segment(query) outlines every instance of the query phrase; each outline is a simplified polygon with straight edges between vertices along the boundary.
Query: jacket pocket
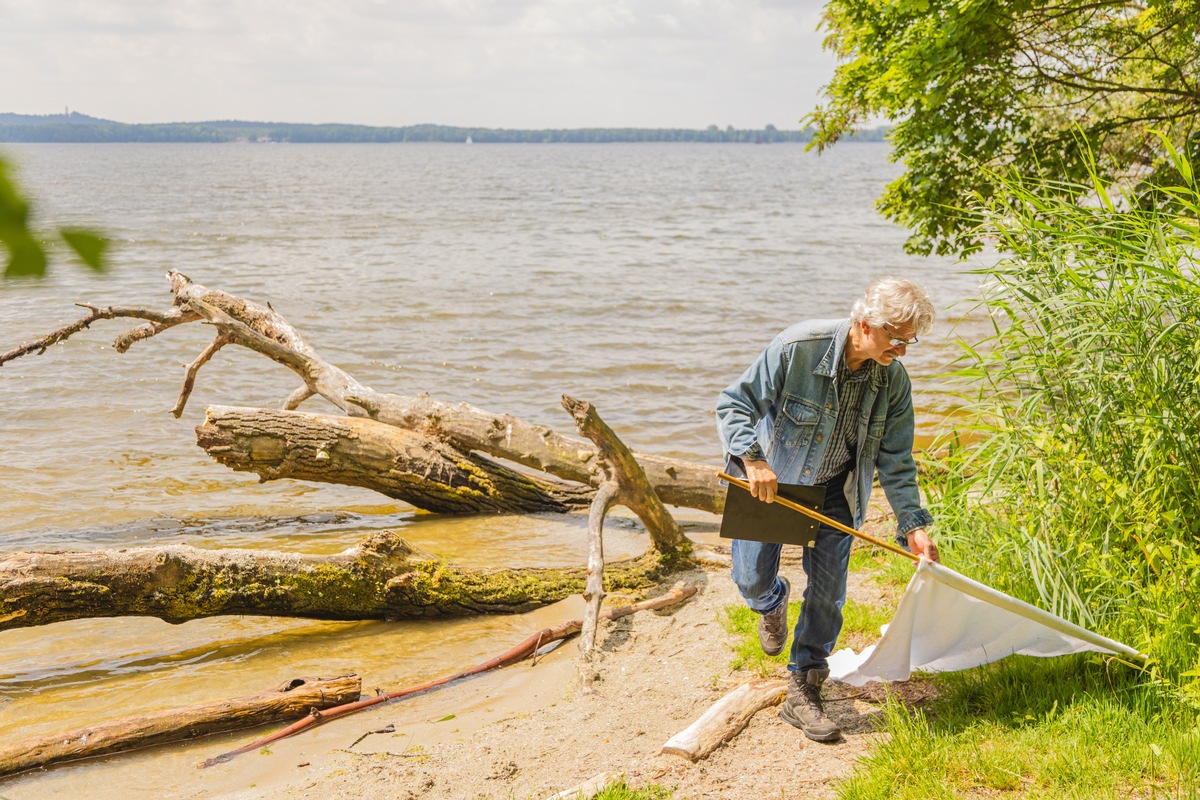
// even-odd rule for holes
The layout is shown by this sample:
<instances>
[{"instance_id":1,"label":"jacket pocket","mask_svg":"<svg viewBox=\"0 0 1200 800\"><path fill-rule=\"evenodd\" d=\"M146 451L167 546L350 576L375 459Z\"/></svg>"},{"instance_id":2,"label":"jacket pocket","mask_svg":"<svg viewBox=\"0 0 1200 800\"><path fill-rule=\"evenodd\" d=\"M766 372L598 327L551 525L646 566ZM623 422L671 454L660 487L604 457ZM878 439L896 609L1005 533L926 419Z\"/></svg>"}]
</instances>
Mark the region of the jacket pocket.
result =
<instances>
[{"instance_id":1,"label":"jacket pocket","mask_svg":"<svg viewBox=\"0 0 1200 800\"><path fill-rule=\"evenodd\" d=\"M804 447L810 443L821 416L820 406L808 400L790 395L785 393L776 420L775 442L789 448Z\"/></svg>"}]
</instances>

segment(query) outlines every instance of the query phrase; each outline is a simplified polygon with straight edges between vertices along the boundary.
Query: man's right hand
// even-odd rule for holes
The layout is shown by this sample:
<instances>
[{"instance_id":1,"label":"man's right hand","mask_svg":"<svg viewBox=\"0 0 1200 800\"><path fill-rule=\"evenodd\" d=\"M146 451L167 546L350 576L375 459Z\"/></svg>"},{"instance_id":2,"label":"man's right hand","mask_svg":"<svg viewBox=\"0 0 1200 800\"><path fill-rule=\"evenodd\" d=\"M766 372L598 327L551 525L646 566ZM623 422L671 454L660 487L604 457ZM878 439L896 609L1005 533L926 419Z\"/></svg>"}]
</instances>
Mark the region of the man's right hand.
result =
<instances>
[{"instance_id":1,"label":"man's right hand","mask_svg":"<svg viewBox=\"0 0 1200 800\"><path fill-rule=\"evenodd\" d=\"M765 460L744 460L743 463L752 495L763 502L773 502L777 494L778 488L777 476Z\"/></svg>"}]
</instances>

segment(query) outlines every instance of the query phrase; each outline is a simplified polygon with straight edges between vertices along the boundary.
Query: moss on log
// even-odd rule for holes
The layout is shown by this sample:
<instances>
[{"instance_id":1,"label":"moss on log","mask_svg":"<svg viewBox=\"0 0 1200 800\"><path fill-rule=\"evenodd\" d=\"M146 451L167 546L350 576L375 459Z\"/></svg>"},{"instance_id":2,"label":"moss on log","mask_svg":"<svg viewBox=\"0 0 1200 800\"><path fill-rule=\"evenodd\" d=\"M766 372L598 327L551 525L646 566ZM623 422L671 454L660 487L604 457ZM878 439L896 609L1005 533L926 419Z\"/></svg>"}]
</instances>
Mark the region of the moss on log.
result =
<instances>
[{"instance_id":1,"label":"moss on log","mask_svg":"<svg viewBox=\"0 0 1200 800\"><path fill-rule=\"evenodd\" d=\"M204 550L185 545L91 552L13 553L0 557L0 630L32 626L85 617L152 616L173 623L217 615L264 615L334 619L405 619L526 611L581 592L586 581L586 567L472 570L456 566L417 550L391 531L369 535L360 545L336 555L320 556L236 549ZM635 589L651 585L677 565L669 558L652 549L641 557L611 564L607 574L609 588Z\"/></svg>"}]
</instances>

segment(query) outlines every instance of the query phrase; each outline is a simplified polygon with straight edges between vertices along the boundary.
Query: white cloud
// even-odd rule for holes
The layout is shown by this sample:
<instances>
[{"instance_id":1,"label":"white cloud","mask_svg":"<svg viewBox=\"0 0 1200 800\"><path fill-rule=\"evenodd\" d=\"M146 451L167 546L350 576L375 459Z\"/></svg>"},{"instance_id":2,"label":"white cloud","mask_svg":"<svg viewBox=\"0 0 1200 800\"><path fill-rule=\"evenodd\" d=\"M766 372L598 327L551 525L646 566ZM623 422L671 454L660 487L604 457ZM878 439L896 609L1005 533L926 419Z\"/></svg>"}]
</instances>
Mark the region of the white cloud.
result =
<instances>
[{"instance_id":1,"label":"white cloud","mask_svg":"<svg viewBox=\"0 0 1200 800\"><path fill-rule=\"evenodd\" d=\"M133 122L230 118L402 125L416 122L521 127L764 125L795 126L833 70L832 57L820 51L820 3L765 0L413 0L404 2L304 0L286 3L251 0L0 0L0 70L9 76L1 110L51 114L66 105L87 113Z\"/></svg>"}]
</instances>

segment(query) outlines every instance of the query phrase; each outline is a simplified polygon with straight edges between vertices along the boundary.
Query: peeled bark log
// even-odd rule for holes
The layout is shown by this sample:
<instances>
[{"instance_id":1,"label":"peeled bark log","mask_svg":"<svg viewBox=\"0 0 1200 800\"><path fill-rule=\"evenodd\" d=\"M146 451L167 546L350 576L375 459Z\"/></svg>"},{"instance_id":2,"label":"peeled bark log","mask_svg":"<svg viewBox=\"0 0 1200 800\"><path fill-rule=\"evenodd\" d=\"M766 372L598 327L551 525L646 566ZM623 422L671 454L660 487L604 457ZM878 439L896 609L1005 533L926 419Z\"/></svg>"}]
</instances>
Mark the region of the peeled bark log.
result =
<instances>
[{"instance_id":1,"label":"peeled bark log","mask_svg":"<svg viewBox=\"0 0 1200 800\"><path fill-rule=\"evenodd\" d=\"M370 391L362 394L351 393L346 396L364 408L371 417L389 424L421 431L445 438L463 450L474 450L549 473L563 479L585 483L592 482L597 451L586 439L562 435L547 427L534 424L511 415L494 413L463 403L448 403L426 395L411 397ZM634 456L641 465L662 502L671 505L722 513L725 495L713 465L634 452Z\"/></svg>"},{"instance_id":2,"label":"peeled bark log","mask_svg":"<svg viewBox=\"0 0 1200 800\"><path fill-rule=\"evenodd\" d=\"M186 276L173 270L168 273L176 307L165 311L136 307L88 307L86 317L33 343L0 355L0 364L29 353L40 352L103 319L126 318L150 320L119 335L113 345L120 352L171 327L196 321L207 322L217 328L217 336L188 369L174 413L178 417L184 409L199 370L221 347L236 344L258 352L295 372L304 384L283 401L284 410L294 410L306 399L319 394L350 416L367 416L384 423L432 436L462 454L476 451L548 473L562 479L594 485L596 448L585 439L567 436L507 414L494 413L463 403L448 403L426 395L413 397L379 392L358 382L353 376L323 360L284 317L270 307L194 283ZM634 454L663 503L720 513L725 499L712 465L640 454Z\"/></svg>"},{"instance_id":3,"label":"peeled bark log","mask_svg":"<svg viewBox=\"0 0 1200 800\"><path fill-rule=\"evenodd\" d=\"M615 480L620 488L617 501L636 513L645 525L656 548L665 553L690 552L690 545L681 528L664 507L637 458L602 419L592 404L563 395L563 405L573 417L580 431L593 440L600 451L599 470L606 481Z\"/></svg>"},{"instance_id":4,"label":"peeled bark log","mask_svg":"<svg viewBox=\"0 0 1200 800\"><path fill-rule=\"evenodd\" d=\"M399 619L526 611L583 591L587 574L583 567L562 568L474 570L456 567L415 549L391 531L368 536L360 545L336 555L320 556L237 549L205 550L183 545L94 552L14 553L0 557L0 630L34 626L83 617L152 616L174 623L217 615L264 615L335 619ZM610 565L609 587L643 588L666 574L676 562L652 549L643 556Z\"/></svg>"},{"instance_id":5,"label":"peeled bark log","mask_svg":"<svg viewBox=\"0 0 1200 800\"><path fill-rule=\"evenodd\" d=\"M464 403L448 404L426 396L415 398L380 392L364 385L339 368L324 362L291 326L271 309L269 315L256 310L246 323L238 318L243 308L255 305L235 297L244 307L227 301L230 296L191 283L185 276L172 272L170 276L178 299L213 323L227 340L254 350L297 372L307 387L289 396L286 408L292 410L307 397L320 395L351 416L367 416L390 425L416 430L445 440L464 453L475 450L580 483L590 483L595 475L596 450L586 440L564 436L547 427L529 423L511 415L494 414ZM711 466L638 454L638 458L663 502L717 512L723 509L724 495Z\"/></svg>"},{"instance_id":6,"label":"peeled bark log","mask_svg":"<svg viewBox=\"0 0 1200 800\"><path fill-rule=\"evenodd\" d=\"M66 733L43 736L0 747L0 776L68 761L120 752L302 717L317 709L329 708L357 700L361 693L361 681L357 676L348 675L334 678L303 678L291 680L276 688L250 695L189 708L155 712L115 722L99 724Z\"/></svg>"},{"instance_id":7,"label":"peeled bark log","mask_svg":"<svg viewBox=\"0 0 1200 800\"><path fill-rule=\"evenodd\" d=\"M604 563L602 534L604 517L617 500L619 486L615 480L601 485L590 509L588 527L588 548L587 579L583 594L586 605L579 644L581 657L580 670L583 688L587 690L596 677L591 667L600 607L606 594L603 583Z\"/></svg>"},{"instance_id":8,"label":"peeled bark log","mask_svg":"<svg viewBox=\"0 0 1200 800\"><path fill-rule=\"evenodd\" d=\"M197 443L219 462L235 470L255 473L264 481L287 478L365 487L429 511L444 513L501 512L561 512L587 506L593 493L592 489L542 480L517 472L476 454L465 454L423 434L366 419L258 409L209 406L204 424L196 428Z\"/></svg>"},{"instance_id":9,"label":"peeled bark log","mask_svg":"<svg viewBox=\"0 0 1200 800\"><path fill-rule=\"evenodd\" d=\"M693 762L705 757L722 744L737 735L757 712L769 706L777 704L787 695L787 681L758 679L742 684L724 696L689 727L674 736L663 745L660 752L684 757Z\"/></svg>"}]
</instances>

